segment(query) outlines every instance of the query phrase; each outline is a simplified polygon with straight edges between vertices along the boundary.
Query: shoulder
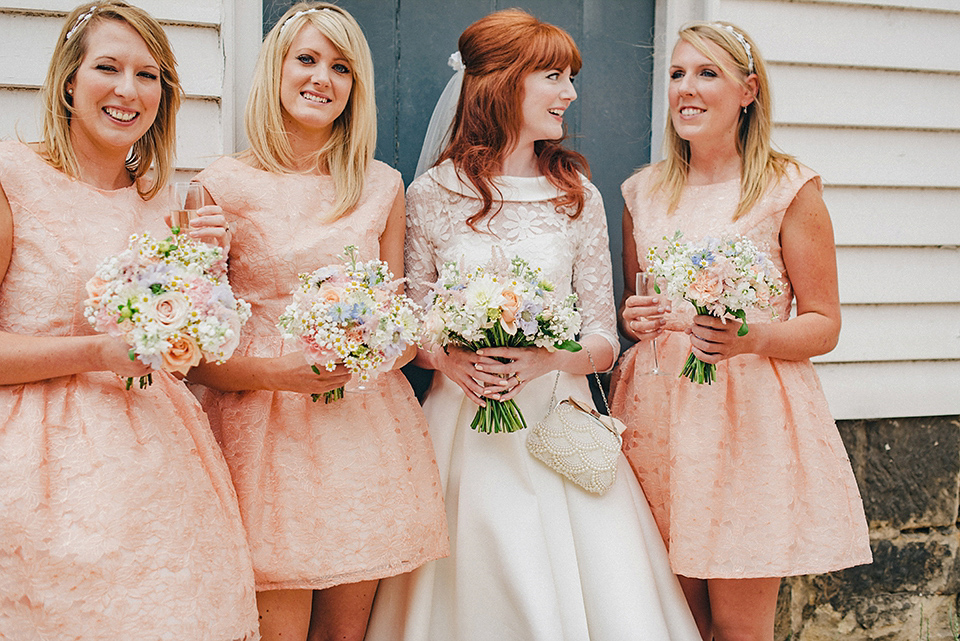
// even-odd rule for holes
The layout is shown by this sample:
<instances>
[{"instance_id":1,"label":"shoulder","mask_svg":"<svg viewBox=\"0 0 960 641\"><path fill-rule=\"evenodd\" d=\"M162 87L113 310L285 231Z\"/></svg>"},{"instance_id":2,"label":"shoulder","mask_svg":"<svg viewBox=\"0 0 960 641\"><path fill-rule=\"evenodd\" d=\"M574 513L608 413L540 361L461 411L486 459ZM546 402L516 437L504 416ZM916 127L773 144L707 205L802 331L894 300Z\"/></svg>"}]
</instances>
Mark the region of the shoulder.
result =
<instances>
[{"instance_id":1,"label":"shoulder","mask_svg":"<svg viewBox=\"0 0 960 641\"><path fill-rule=\"evenodd\" d=\"M449 160L437 166L431 168L416 178L407 189L407 201L427 200L435 198L447 193L458 193L452 188L459 177Z\"/></svg>"},{"instance_id":2,"label":"shoulder","mask_svg":"<svg viewBox=\"0 0 960 641\"><path fill-rule=\"evenodd\" d=\"M35 183L47 191L50 187L50 183L61 185L58 179L70 180L67 175L52 166L42 157L40 144L34 143L26 143L11 140L0 142L0 180L8 190L17 189L16 185L31 185Z\"/></svg>"},{"instance_id":3,"label":"shoulder","mask_svg":"<svg viewBox=\"0 0 960 641\"><path fill-rule=\"evenodd\" d=\"M807 166L792 160L787 160L782 173L773 181L769 190L769 196L774 202L777 209L784 209L789 206L800 193L804 192L807 196L822 199L822 180L819 174Z\"/></svg>"},{"instance_id":4,"label":"shoulder","mask_svg":"<svg viewBox=\"0 0 960 641\"><path fill-rule=\"evenodd\" d=\"M40 145L35 143L31 144L13 140L0 141L0 161L5 165L12 164L16 166L20 166L25 163L31 164L38 161L46 164L40 154Z\"/></svg>"},{"instance_id":5,"label":"shoulder","mask_svg":"<svg viewBox=\"0 0 960 641\"><path fill-rule=\"evenodd\" d=\"M621 184L621 192L628 205L639 195L648 193L653 183L659 174L661 163L657 163L644 166L637 170Z\"/></svg>"},{"instance_id":6,"label":"shoulder","mask_svg":"<svg viewBox=\"0 0 960 641\"><path fill-rule=\"evenodd\" d=\"M366 180L367 186L375 189L386 188L393 198L398 191L403 192L403 182L402 177L399 171L383 162L378 160L372 160L368 165L366 175Z\"/></svg>"},{"instance_id":7,"label":"shoulder","mask_svg":"<svg viewBox=\"0 0 960 641\"><path fill-rule=\"evenodd\" d=\"M214 161L199 173L196 178L202 182L209 180L225 180L258 171L248 164L232 156L222 156Z\"/></svg>"}]
</instances>

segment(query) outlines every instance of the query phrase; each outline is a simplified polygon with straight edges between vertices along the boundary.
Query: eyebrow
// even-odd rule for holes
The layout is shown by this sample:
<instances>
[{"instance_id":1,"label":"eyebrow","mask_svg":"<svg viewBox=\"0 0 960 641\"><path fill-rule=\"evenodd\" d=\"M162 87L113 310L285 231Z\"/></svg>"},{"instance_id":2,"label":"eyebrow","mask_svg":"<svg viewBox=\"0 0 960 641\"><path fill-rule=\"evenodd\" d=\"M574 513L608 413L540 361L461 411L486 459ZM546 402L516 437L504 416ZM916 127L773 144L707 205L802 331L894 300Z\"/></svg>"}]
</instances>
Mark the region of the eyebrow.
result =
<instances>
[{"instance_id":1,"label":"eyebrow","mask_svg":"<svg viewBox=\"0 0 960 641\"><path fill-rule=\"evenodd\" d=\"M311 48L312 47L305 46L300 49L295 51L294 55L299 55L305 53L309 53L315 57L320 58L320 52ZM344 62L349 63L349 61L346 57L342 56L335 57L332 61L337 62L341 61Z\"/></svg>"},{"instance_id":2,"label":"eyebrow","mask_svg":"<svg viewBox=\"0 0 960 641\"><path fill-rule=\"evenodd\" d=\"M111 55L100 55L95 58L93 62L107 61L118 62L120 60ZM143 65L143 69L150 69L155 70L159 72L161 69L158 65L152 64Z\"/></svg>"}]
</instances>

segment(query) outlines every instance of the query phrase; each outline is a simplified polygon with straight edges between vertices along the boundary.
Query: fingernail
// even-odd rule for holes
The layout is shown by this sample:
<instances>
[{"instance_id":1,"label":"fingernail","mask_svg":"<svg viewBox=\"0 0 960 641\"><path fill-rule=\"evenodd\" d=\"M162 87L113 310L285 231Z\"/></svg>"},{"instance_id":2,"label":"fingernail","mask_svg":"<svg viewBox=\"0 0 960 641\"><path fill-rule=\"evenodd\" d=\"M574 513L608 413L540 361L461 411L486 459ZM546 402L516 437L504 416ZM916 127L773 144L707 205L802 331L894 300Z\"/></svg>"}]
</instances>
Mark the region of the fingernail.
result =
<instances>
[{"instance_id":1,"label":"fingernail","mask_svg":"<svg viewBox=\"0 0 960 641\"><path fill-rule=\"evenodd\" d=\"M480 364L476 364L474 365L476 370L481 371L483 370L482 366Z\"/></svg>"}]
</instances>

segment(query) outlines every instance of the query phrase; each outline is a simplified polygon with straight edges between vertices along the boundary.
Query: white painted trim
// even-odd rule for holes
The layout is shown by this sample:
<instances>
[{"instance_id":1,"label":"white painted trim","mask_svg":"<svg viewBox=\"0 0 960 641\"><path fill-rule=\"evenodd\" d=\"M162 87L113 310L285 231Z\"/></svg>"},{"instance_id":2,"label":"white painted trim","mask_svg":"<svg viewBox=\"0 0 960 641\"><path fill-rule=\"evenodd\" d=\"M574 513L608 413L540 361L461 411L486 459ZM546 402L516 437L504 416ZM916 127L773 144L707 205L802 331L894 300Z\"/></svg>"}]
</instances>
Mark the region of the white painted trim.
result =
<instances>
[{"instance_id":1,"label":"white painted trim","mask_svg":"<svg viewBox=\"0 0 960 641\"><path fill-rule=\"evenodd\" d=\"M233 153L246 147L243 118L246 103L262 39L262 0L223 0L222 33L223 52L225 60L225 72L221 105L224 148L224 153Z\"/></svg>"},{"instance_id":2,"label":"white painted trim","mask_svg":"<svg viewBox=\"0 0 960 641\"><path fill-rule=\"evenodd\" d=\"M668 109L667 85L667 72L670 55L677 38L678 31L688 22L705 19L711 13L716 13L720 0L656 0L655 9L654 40L654 56L652 94L651 133L651 162L655 162L663 158L663 140Z\"/></svg>"}]
</instances>

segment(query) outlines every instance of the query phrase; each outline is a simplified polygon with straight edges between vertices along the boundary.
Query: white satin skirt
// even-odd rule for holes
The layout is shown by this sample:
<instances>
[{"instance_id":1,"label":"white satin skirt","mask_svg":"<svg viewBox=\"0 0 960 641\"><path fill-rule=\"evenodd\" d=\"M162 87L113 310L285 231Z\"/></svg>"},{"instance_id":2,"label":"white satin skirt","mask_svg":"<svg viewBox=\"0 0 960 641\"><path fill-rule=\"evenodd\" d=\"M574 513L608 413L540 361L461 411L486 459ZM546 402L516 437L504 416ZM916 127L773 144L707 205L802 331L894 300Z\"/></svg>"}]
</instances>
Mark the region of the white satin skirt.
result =
<instances>
[{"instance_id":1,"label":"white satin skirt","mask_svg":"<svg viewBox=\"0 0 960 641\"><path fill-rule=\"evenodd\" d=\"M469 428L476 409L455 384L437 373L424 406L443 482L452 556L428 563L413 572L381 580L365 640L369 641L701 641L669 561L663 543L644 496L626 460L621 456L616 482L602 497L585 491L532 457L526 449L527 429L510 434L481 434ZM530 382L515 399L530 427L547 413L555 373ZM591 398L585 377L560 374L557 399L572 395L584 401Z\"/></svg>"}]
</instances>

